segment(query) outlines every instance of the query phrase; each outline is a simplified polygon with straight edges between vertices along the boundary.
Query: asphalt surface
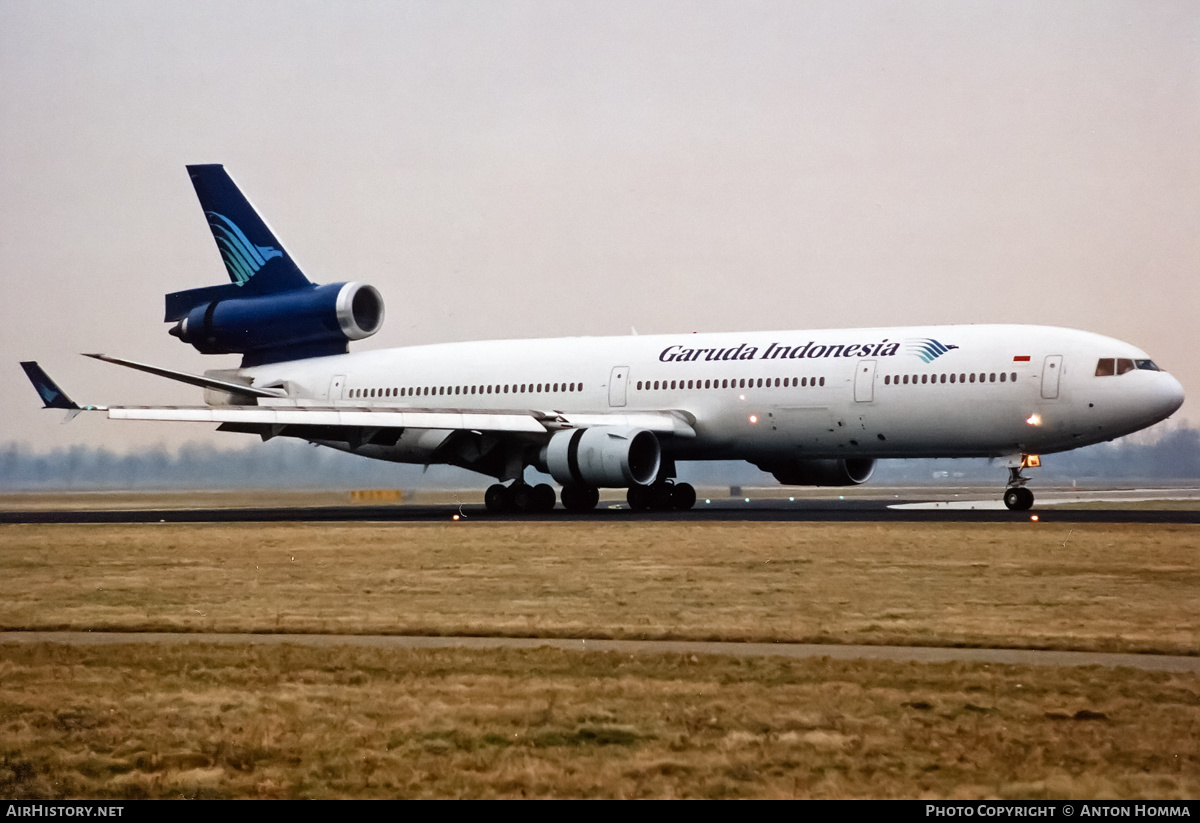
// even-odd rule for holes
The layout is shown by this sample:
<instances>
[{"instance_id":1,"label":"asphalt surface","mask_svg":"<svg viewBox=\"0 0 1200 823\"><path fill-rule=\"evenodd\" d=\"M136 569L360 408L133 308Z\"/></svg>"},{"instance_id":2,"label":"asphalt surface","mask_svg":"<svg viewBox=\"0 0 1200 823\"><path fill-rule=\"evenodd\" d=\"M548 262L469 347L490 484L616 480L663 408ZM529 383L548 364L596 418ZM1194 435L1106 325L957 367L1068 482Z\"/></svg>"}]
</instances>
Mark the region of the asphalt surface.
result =
<instances>
[{"instance_id":1,"label":"asphalt surface","mask_svg":"<svg viewBox=\"0 0 1200 823\"><path fill-rule=\"evenodd\" d=\"M893 506L927 502L922 500L883 499L790 501L772 499L751 501L723 500L706 504L700 500L692 511L680 512L633 512L623 505L606 508L604 503L592 513L574 514L559 509L547 514L492 514L479 505L411 505L237 508L0 511L0 523L50 523L73 524L108 523L312 522L434 522L451 520L455 515L468 521L489 522L709 522L871 522L894 523L987 523L1030 522L1035 515L1039 522L1063 523L1200 524L1200 510L1034 508L1026 513L995 509L948 508L944 509L897 508Z\"/></svg>"},{"instance_id":2,"label":"asphalt surface","mask_svg":"<svg viewBox=\"0 0 1200 823\"><path fill-rule=\"evenodd\" d=\"M0 632L0 643L34 644L48 642L79 646L143 643L167 645L193 644L298 645L321 647L354 646L381 648L460 648L480 650L553 648L589 652L615 652L629 654L697 654L748 657L777 656L792 658L867 659L922 663L969 662L1012 665L1128 667L1136 669L1200 674L1200 657L1165 655L1007 649L771 643L540 638L361 635L102 632L9 632Z\"/></svg>"}]
</instances>

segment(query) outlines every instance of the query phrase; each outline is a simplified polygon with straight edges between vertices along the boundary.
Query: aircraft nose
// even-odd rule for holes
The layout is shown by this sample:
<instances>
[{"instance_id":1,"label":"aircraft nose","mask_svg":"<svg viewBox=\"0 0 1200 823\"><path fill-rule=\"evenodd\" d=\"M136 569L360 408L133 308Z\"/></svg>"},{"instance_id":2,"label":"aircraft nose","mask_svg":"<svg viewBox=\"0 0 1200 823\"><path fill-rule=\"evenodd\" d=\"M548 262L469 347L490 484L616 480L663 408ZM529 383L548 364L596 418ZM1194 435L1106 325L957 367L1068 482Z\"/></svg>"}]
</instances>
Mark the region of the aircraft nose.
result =
<instances>
[{"instance_id":1,"label":"aircraft nose","mask_svg":"<svg viewBox=\"0 0 1200 823\"><path fill-rule=\"evenodd\" d=\"M1182 406L1185 396L1182 384L1172 375L1165 373L1160 373L1161 378L1156 387L1154 400L1157 412L1161 419L1168 417Z\"/></svg>"}]
</instances>

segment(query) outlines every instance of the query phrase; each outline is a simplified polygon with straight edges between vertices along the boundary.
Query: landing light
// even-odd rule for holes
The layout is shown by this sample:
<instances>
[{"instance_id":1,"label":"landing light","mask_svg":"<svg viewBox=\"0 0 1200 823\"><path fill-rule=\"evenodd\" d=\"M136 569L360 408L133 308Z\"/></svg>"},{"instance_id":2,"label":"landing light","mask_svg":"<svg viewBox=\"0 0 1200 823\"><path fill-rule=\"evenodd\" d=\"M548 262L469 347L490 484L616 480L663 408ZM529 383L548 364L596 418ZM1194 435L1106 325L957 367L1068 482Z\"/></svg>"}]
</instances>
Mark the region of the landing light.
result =
<instances>
[{"instance_id":1,"label":"landing light","mask_svg":"<svg viewBox=\"0 0 1200 823\"><path fill-rule=\"evenodd\" d=\"M757 415L750 415L748 419L751 424L757 424L758 420L758 419Z\"/></svg>"},{"instance_id":2,"label":"landing light","mask_svg":"<svg viewBox=\"0 0 1200 823\"><path fill-rule=\"evenodd\" d=\"M1041 415L1034 413L1029 416L1025 421L1028 425L1033 426L1040 426L1042 423Z\"/></svg>"},{"instance_id":3,"label":"landing light","mask_svg":"<svg viewBox=\"0 0 1200 823\"><path fill-rule=\"evenodd\" d=\"M1039 517L1035 514L1030 517L1031 522L1037 522L1039 521Z\"/></svg>"}]
</instances>

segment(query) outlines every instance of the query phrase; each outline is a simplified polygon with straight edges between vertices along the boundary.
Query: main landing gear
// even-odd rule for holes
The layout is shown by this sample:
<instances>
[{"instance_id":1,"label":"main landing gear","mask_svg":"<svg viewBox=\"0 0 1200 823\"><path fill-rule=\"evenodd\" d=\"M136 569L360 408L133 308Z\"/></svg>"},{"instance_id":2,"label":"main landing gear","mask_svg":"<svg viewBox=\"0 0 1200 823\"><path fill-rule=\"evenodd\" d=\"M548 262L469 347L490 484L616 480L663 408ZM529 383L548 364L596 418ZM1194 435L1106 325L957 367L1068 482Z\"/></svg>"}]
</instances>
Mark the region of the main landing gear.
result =
<instances>
[{"instance_id":1,"label":"main landing gear","mask_svg":"<svg viewBox=\"0 0 1200 823\"><path fill-rule=\"evenodd\" d=\"M633 511L660 510L690 510L696 502L696 491L689 483L677 483L671 480L660 480L650 485L629 487L626 500Z\"/></svg>"},{"instance_id":2,"label":"main landing gear","mask_svg":"<svg viewBox=\"0 0 1200 823\"><path fill-rule=\"evenodd\" d=\"M522 481L507 486L497 483L489 487L485 493L484 500L487 510L492 513L511 513L538 514L553 511L556 502L554 488L547 484L529 485ZM695 505L696 491L690 484L667 480L644 486L633 486L628 490L627 499L632 510L637 511L660 510L689 510ZM560 495L563 506L568 512L587 512L595 509L599 500L599 490L594 486L568 484L563 487Z\"/></svg>"},{"instance_id":3,"label":"main landing gear","mask_svg":"<svg viewBox=\"0 0 1200 823\"><path fill-rule=\"evenodd\" d=\"M1009 467L1008 487L1003 496L1005 506L1011 511L1028 511L1034 503L1034 493L1024 485L1031 479L1020 474L1022 469L1040 467L1040 455L1022 455L1019 465Z\"/></svg>"},{"instance_id":4,"label":"main landing gear","mask_svg":"<svg viewBox=\"0 0 1200 823\"><path fill-rule=\"evenodd\" d=\"M486 490L484 500L487 511L495 513L515 512L524 513L544 513L552 511L555 505L555 493L553 487L547 484L530 485L523 482L518 482L506 487L501 484L494 484Z\"/></svg>"}]
</instances>

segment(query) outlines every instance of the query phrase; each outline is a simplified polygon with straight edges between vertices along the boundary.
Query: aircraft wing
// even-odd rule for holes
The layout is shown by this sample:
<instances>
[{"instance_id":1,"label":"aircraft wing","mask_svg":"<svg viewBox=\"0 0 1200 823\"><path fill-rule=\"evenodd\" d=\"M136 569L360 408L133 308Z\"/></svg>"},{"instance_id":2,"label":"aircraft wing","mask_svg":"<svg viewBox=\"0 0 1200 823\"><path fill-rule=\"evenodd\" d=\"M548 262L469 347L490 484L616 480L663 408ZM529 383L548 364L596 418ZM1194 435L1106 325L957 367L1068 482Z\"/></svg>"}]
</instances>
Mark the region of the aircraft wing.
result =
<instances>
[{"instance_id":1,"label":"aircraft wing","mask_svg":"<svg viewBox=\"0 0 1200 823\"><path fill-rule=\"evenodd\" d=\"M65 409L72 417L83 411L105 411L110 419L215 423L238 430L278 437L290 426L331 430L428 429L432 430L542 435L561 430L603 426L635 427L686 438L695 437L694 418L685 412L666 410L661 411L564 413L553 410L493 410L438 408L404 408L382 404L331 404L309 400L260 396L256 405L204 406L80 406L70 399L35 361L21 364L47 408ZM109 357L91 356L146 371L201 386L243 391L275 392L175 372Z\"/></svg>"},{"instance_id":2,"label":"aircraft wing","mask_svg":"<svg viewBox=\"0 0 1200 823\"><path fill-rule=\"evenodd\" d=\"M257 406L107 407L110 419L216 423L243 426L260 426L280 432L286 426L310 426L376 429L390 428L545 434L560 430L601 426L629 426L682 437L694 437L693 419L681 412L663 411L565 414L553 411L505 410L417 409L378 405L317 405L300 401L287 401L263 398Z\"/></svg>"}]
</instances>

